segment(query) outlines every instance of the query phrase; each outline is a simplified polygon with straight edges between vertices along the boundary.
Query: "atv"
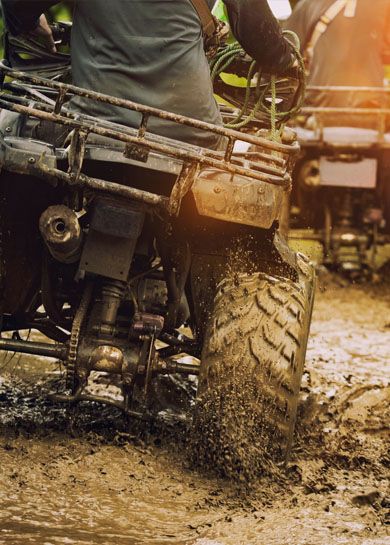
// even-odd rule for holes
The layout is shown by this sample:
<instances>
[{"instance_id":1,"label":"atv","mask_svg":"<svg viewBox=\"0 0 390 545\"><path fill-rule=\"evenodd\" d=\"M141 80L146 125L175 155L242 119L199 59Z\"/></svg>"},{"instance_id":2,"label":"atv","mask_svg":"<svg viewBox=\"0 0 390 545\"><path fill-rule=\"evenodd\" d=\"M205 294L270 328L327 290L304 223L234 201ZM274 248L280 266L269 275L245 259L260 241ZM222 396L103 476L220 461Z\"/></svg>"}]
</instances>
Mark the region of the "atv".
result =
<instances>
[{"instance_id":1,"label":"atv","mask_svg":"<svg viewBox=\"0 0 390 545\"><path fill-rule=\"evenodd\" d=\"M293 238L319 241L323 247L324 263L330 269L340 271L354 278L363 275L373 276L379 267L378 246L390 243L390 186L387 173L390 159L390 140L385 128L390 110L383 108L310 107L302 108L302 124L295 129L301 146L301 154L294 171L293 182L291 226L294 230L289 235ZM312 94L325 91L330 96L344 91L359 92L361 87L329 87L317 86L306 88ZM364 87L365 94L388 94L390 90Z\"/></svg>"},{"instance_id":2,"label":"atv","mask_svg":"<svg viewBox=\"0 0 390 545\"><path fill-rule=\"evenodd\" d=\"M270 138L262 120L252 119L241 132L67 84L66 59L59 59L60 77L48 61L32 66L14 52L0 64L3 83L0 99L0 214L1 350L53 358L63 363L67 381L52 401L73 406L83 401L114 405L130 417L145 418L153 412L154 383L160 375L199 375L195 420L203 423L213 407L226 407L214 413L213 442L224 443L223 422L229 413L236 416L235 432L256 429L278 454L287 453L291 447L314 296L314 271L307 258L290 250L278 229L281 207L291 184L291 173L299 148L292 131L286 130L279 141ZM223 151L207 149L152 134L147 128L151 117L212 132L226 140ZM141 112L141 123L135 129L71 111L66 104L75 95ZM122 400L99 396L87 390L93 372L105 373L121 383ZM62 145L28 136L28 126L43 122L67 135ZM36 329L48 339L44 342L22 340L19 331ZM239 400L243 397L252 410L251 425L240 412ZM226 119L233 116L231 108L222 108Z\"/></svg>"}]
</instances>

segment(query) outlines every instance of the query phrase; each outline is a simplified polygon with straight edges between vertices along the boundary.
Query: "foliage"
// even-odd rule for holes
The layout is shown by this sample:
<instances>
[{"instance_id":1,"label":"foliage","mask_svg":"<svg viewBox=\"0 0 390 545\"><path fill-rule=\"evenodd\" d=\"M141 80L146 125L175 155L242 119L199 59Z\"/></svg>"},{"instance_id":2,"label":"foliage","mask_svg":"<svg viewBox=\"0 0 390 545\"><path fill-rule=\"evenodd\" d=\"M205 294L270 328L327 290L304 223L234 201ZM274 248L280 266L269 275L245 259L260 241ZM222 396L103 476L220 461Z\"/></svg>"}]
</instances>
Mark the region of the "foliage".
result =
<instances>
[{"instance_id":1,"label":"foliage","mask_svg":"<svg viewBox=\"0 0 390 545\"><path fill-rule=\"evenodd\" d=\"M72 2L61 2L60 4L54 7L50 10L54 20L63 21L67 21L71 20L72 10Z\"/></svg>"}]
</instances>

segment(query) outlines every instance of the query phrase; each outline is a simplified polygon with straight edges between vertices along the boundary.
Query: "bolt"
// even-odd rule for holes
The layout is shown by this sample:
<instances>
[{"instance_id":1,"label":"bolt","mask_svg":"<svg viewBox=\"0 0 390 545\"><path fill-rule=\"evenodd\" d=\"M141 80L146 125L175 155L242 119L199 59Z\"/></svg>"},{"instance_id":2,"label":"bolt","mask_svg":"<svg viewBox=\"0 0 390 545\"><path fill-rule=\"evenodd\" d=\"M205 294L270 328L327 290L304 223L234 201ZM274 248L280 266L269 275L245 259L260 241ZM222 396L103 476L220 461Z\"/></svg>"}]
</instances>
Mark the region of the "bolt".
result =
<instances>
[{"instance_id":1,"label":"bolt","mask_svg":"<svg viewBox=\"0 0 390 545\"><path fill-rule=\"evenodd\" d=\"M5 129L5 131L8 133L12 131L10 130L12 130L10 126L7 126Z\"/></svg>"},{"instance_id":2,"label":"bolt","mask_svg":"<svg viewBox=\"0 0 390 545\"><path fill-rule=\"evenodd\" d=\"M33 164L37 161L36 160L34 157L29 157L28 159L28 163Z\"/></svg>"},{"instance_id":3,"label":"bolt","mask_svg":"<svg viewBox=\"0 0 390 545\"><path fill-rule=\"evenodd\" d=\"M264 187L261 186L257 188L259 189L257 190L258 194L262 195L262 193L263 195L265 190Z\"/></svg>"},{"instance_id":4,"label":"bolt","mask_svg":"<svg viewBox=\"0 0 390 545\"><path fill-rule=\"evenodd\" d=\"M310 264L310 259L304 254L300 252L297 252L297 256L302 259L305 263Z\"/></svg>"},{"instance_id":5,"label":"bolt","mask_svg":"<svg viewBox=\"0 0 390 545\"><path fill-rule=\"evenodd\" d=\"M213 190L215 191L213 192L217 194L220 193L222 191L221 187L217 186L215 186Z\"/></svg>"}]
</instances>

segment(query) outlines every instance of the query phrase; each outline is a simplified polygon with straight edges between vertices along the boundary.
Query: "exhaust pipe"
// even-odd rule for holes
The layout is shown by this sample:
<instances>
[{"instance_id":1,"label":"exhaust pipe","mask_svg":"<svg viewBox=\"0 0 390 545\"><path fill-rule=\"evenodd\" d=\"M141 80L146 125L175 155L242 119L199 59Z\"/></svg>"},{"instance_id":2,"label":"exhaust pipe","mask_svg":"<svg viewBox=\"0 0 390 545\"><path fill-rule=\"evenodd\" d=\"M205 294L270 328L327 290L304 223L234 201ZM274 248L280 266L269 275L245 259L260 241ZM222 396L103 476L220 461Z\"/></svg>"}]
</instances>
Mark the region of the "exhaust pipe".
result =
<instances>
[{"instance_id":1,"label":"exhaust pipe","mask_svg":"<svg viewBox=\"0 0 390 545\"><path fill-rule=\"evenodd\" d=\"M65 205L55 205L48 208L42 213L39 223L40 232L51 255L57 260L62 263L68 264L77 262L80 258L83 239L83 234L76 213Z\"/></svg>"}]
</instances>

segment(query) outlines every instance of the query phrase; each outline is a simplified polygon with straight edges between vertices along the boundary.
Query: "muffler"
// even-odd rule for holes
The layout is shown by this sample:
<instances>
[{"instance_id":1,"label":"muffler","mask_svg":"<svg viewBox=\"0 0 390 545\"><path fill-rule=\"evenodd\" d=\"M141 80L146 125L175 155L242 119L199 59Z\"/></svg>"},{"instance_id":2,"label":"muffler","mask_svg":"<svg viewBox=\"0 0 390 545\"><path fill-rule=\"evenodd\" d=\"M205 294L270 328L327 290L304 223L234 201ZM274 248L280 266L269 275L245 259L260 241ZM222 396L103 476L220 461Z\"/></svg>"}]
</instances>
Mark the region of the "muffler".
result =
<instances>
[{"instance_id":1,"label":"muffler","mask_svg":"<svg viewBox=\"0 0 390 545\"><path fill-rule=\"evenodd\" d=\"M76 213L65 205L54 205L46 209L40 217L39 226L41 234L49 251L53 258L62 263L68 264L77 262L80 258L83 239L83 233Z\"/></svg>"}]
</instances>

